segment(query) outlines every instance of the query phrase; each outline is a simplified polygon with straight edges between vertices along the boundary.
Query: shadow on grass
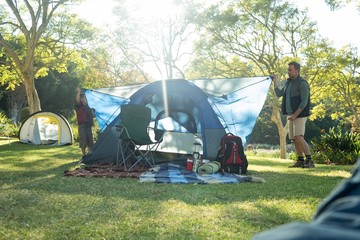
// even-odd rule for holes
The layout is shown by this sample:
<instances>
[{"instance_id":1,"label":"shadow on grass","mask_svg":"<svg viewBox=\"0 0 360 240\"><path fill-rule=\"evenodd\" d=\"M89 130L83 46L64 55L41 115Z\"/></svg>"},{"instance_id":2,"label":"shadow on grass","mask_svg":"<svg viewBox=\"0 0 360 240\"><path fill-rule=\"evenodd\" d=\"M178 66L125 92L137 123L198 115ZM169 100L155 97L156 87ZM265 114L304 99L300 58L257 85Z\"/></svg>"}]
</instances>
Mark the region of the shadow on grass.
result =
<instances>
[{"instance_id":1,"label":"shadow on grass","mask_svg":"<svg viewBox=\"0 0 360 240\"><path fill-rule=\"evenodd\" d=\"M121 234L118 239L128 236L135 238L150 235L154 237L158 233L154 229L167 227L163 220L169 218L169 221L176 221L179 226L167 230L172 231L171 235L184 237L184 233L189 234L188 239L195 238L193 225L200 222L204 224L209 222L214 223L229 232L234 231L239 234L240 229L236 230L227 226L222 226L221 219L227 219L227 224L237 224L252 225L254 229L266 229L296 220L305 221L310 220L300 214L289 212L282 204L290 204L297 201L309 201L308 199L322 199L330 192L340 179L336 177L326 177L327 185L321 184L325 178L298 173L285 174L263 173L266 177L267 183L251 183L208 185L167 184L141 183L134 179L85 178L75 177L63 177L63 170L75 164L67 163L60 166L41 171L0 172L5 175L10 174L15 181L7 181L5 188L0 187L3 197L0 197L0 202L3 207L0 211L1 215L11 219L11 226L5 226L16 231L16 227L28 222L30 227L47 229L50 221L52 231L45 230L44 235L49 239L56 239L56 234L74 239L84 239L84 230L90 234L92 230L79 226L85 226L108 229L110 222L117 223L118 232L113 234ZM154 232L144 225L153 223ZM130 224L140 219L145 224ZM202 215L206 215L206 220L200 220ZM98 219L102 220L106 225L102 226ZM131 227L122 227L129 222ZM306 206L311 204L307 202Z\"/></svg>"},{"instance_id":2,"label":"shadow on grass","mask_svg":"<svg viewBox=\"0 0 360 240\"><path fill-rule=\"evenodd\" d=\"M59 239L59 237L71 239L104 238L104 232L94 232L94 229L105 229L112 239L135 239L148 236L153 240L161 230L170 232L166 239L178 237L184 239L215 239L213 235L205 237L210 227L218 227L217 239L234 239L244 232L244 228L234 229L234 226L254 226L250 236L260 229L266 229L296 220L309 221L308 214L302 214L302 209L291 213L292 204L295 204L294 208L306 206L311 213L315 210L314 206L324 198L344 177L330 174L333 169L345 171L351 168L333 168L321 164L314 169L288 169L289 161L258 159L249 160L251 175L266 179L266 183L218 184L212 185L139 183L137 179L64 177L64 171L76 167L79 150L76 146L54 147L40 147L12 144L13 146L0 147L2 157L0 161L0 216L0 221L8 231L13 231L15 239L20 229L25 234L29 228L40 229L45 239ZM206 226L201 228L193 228L202 224ZM283 208L283 203L288 206Z\"/></svg>"}]
</instances>

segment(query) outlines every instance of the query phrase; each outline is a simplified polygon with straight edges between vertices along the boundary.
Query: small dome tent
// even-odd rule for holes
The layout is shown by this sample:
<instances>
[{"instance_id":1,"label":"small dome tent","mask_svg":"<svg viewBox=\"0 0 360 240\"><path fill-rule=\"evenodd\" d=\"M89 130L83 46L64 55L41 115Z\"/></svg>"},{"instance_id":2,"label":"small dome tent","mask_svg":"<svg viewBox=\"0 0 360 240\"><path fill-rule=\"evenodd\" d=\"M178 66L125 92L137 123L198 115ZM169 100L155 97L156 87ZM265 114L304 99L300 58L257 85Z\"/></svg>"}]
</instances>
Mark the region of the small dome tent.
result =
<instances>
[{"instance_id":1,"label":"small dome tent","mask_svg":"<svg viewBox=\"0 0 360 240\"><path fill-rule=\"evenodd\" d=\"M69 123L64 117L58 114L51 112L40 111L33 114L28 117L22 124L19 130L19 138L20 142L31 144L40 145L64 145L73 144L73 133Z\"/></svg>"}]
</instances>

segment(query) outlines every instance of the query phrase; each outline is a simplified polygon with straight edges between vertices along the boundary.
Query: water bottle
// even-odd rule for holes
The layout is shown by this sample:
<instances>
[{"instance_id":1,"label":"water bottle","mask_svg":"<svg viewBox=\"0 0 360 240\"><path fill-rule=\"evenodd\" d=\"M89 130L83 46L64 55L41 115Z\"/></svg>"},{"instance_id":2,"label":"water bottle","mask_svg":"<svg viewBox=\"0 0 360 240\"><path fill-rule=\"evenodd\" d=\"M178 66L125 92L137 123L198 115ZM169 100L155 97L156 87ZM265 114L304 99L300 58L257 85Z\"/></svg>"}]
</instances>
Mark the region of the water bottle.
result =
<instances>
[{"instance_id":1,"label":"water bottle","mask_svg":"<svg viewBox=\"0 0 360 240\"><path fill-rule=\"evenodd\" d=\"M200 165L199 154L198 152L193 152L193 167L192 171L195 172L197 172L199 165Z\"/></svg>"}]
</instances>

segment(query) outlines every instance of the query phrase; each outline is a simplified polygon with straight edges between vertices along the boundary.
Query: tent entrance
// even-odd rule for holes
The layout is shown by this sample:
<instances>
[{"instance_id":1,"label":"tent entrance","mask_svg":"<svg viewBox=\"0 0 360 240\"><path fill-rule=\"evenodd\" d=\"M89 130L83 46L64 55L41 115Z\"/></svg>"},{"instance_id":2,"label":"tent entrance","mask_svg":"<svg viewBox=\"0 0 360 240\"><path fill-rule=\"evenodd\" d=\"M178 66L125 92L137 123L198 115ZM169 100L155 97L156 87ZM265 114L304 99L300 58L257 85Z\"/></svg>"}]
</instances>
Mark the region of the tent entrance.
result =
<instances>
[{"instance_id":1,"label":"tent entrance","mask_svg":"<svg viewBox=\"0 0 360 240\"><path fill-rule=\"evenodd\" d=\"M39 145L65 145L73 143L73 133L69 123L64 117L58 114L50 112L41 112L41 111L33 114L28 117L22 124L19 130L19 140L24 143Z\"/></svg>"},{"instance_id":2,"label":"tent entrance","mask_svg":"<svg viewBox=\"0 0 360 240\"><path fill-rule=\"evenodd\" d=\"M162 110L164 111L159 112L155 120L155 128L170 131L183 132L198 133L197 124L192 114L184 110L174 109L172 109L168 111Z\"/></svg>"},{"instance_id":3,"label":"tent entrance","mask_svg":"<svg viewBox=\"0 0 360 240\"><path fill-rule=\"evenodd\" d=\"M157 151L164 152L187 154L193 152L193 146L195 139L202 145L201 138L201 124L197 123L192 113L186 110L180 109L176 109L161 110L157 115L154 122L154 129L161 129L166 131L163 137L163 140L159 146ZM200 151L201 155L203 153L202 148ZM197 112L197 109L193 110L192 112Z\"/></svg>"},{"instance_id":4,"label":"tent entrance","mask_svg":"<svg viewBox=\"0 0 360 240\"><path fill-rule=\"evenodd\" d=\"M48 145L59 144L60 139L59 122L55 117L49 116L37 116L35 119L34 132L34 136L33 143L38 144L44 145Z\"/></svg>"}]
</instances>

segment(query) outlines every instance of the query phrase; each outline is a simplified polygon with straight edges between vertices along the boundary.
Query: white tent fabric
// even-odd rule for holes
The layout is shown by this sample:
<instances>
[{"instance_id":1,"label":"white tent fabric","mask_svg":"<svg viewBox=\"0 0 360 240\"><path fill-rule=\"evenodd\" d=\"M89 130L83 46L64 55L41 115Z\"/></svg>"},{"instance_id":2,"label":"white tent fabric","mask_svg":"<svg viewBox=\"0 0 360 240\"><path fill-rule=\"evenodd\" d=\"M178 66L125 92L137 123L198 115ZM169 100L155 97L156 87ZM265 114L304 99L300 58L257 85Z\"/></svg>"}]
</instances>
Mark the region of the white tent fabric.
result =
<instances>
[{"instance_id":1,"label":"white tent fabric","mask_svg":"<svg viewBox=\"0 0 360 240\"><path fill-rule=\"evenodd\" d=\"M22 124L19 131L19 140L24 143L32 144L37 145L62 145L73 144L73 133L69 123L64 117L58 114L51 112L44 112L40 111L33 114L28 117Z\"/></svg>"}]
</instances>

